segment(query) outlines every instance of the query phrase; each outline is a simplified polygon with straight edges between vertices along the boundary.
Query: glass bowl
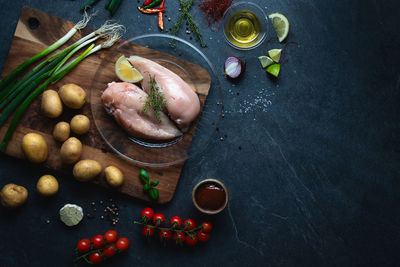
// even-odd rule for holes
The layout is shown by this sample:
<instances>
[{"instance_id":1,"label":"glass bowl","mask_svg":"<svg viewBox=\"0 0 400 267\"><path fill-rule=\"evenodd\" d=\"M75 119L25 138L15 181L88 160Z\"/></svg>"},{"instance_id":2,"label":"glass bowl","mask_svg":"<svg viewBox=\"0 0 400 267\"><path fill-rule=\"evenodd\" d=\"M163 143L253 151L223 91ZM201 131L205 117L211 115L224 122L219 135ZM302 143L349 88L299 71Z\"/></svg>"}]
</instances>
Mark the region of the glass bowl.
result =
<instances>
[{"instance_id":1,"label":"glass bowl","mask_svg":"<svg viewBox=\"0 0 400 267\"><path fill-rule=\"evenodd\" d=\"M224 28L224 37L228 44L237 49L242 50L249 50L257 47L262 44L266 37L267 33L267 17L262 8L255 4L251 2L238 2L231 5L225 12L223 16ZM256 31L249 35L252 37L247 40L240 40L241 35L243 32L243 36L247 36L247 31L249 30L248 25L254 23L249 23L254 16L258 19L259 23L259 32ZM235 27L231 26L236 22Z\"/></svg>"},{"instance_id":2,"label":"glass bowl","mask_svg":"<svg viewBox=\"0 0 400 267\"><path fill-rule=\"evenodd\" d=\"M142 166L159 167L169 166L180 163L206 149L210 139L216 135L216 127L221 117L222 107L222 90L215 68L208 58L197 48L185 40L174 36L163 34L145 34L122 42L115 48L109 50L102 60L101 65L95 75L95 79L100 80L105 88L91 88L91 108L96 127L103 139L113 151L125 159ZM152 140L146 140L131 136L116 122L113 116L108 114L101 103L101 96L108 83L114 81L119 82L114 70L114 64L121 55L129 56L136 55L152 60L171 70L177 74L195 90L201 102L201 111L199 115L191 124L188 131L179 138L165 142L159 142Z\"/></svg>"}]
</instances>

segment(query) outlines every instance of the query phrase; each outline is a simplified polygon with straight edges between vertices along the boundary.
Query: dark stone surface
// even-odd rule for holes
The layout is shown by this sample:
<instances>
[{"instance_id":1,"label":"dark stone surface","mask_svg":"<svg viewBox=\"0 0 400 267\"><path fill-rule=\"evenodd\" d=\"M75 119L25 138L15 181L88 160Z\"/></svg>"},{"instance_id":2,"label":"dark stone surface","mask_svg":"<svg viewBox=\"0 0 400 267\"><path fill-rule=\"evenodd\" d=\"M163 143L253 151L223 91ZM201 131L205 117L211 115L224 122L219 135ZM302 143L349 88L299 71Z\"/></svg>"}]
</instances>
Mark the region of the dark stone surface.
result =
<instances>
[{"instance_id":1,"label":"dark stone surface","mask_svg":"<svg viewBox=\"0 0 400 267\"><path fill-rule=\"evenodd\" d=\"M91 202L113 198L120 208L120 223L114 228L131 240L130 252L107 262L111 266L215 266L397 266L399 261L400 233L399 193L400 133L400 38L398 16L400 10L398 1L316 1L258 1L268 14L277 11L286 15L292 24L288 41L296 41L301 47L290 46L278 80L274 81L268 78L260 66L257 57L269 49L283 47L274 38L254 50L242 52L231 49L224 41L221 29L211 32L196 7L192 12L195 20L201 22L201 30L209 47L202 50L220 71L227 55L241 56L247 60L247 73L237 85L227 82L221 73L226 114L219 127L221 135L227 135L222 142L215 138L207 151L186 162L174 199L168 205L152 207L168 216L193 217L198 223L204 219L211 220L215 226L209 243L193 248L162 247L156 239L149 243L141 237L140 228L132 223L146 203L120 195L115 195L106 189L76 182L72 177L56 174L60 183L60 193L50 199L41 198L35 191L36 180L43 174L53 172L38 166L4 156L0 157L0 185L11 182L23 185L30 191L28 203L18 211L0 210L1 239L0 248L0 266L71 266L74 244L81 238L93 236L114 227L99 218L98 210L94 219L86 219L77 227L68 230L58 219L58 209L66 203L78 203L88 212L92 211ZM4 64L21 7L27 5L71 21L79 21L81 1L2 1L0 16L2 28L0 35L0 68ZM205 217L197 212L191 202L191 189L198 181L208 177L220 178L228 186L231 198L227 209L217 216ZM140 15L136 9L137 1L124 1L114 18L127 27L126 38L144 33L158 32L154 17ZM166 22L168 29L178 16L178 1L167 0L168 15L172 20ZM108 18L101 2L96 7L100 14L89 24L94 28ZM183 29L179 36L189 40ZM267 39L274 37L271 30Z\"/></svg>"}]
</instances>

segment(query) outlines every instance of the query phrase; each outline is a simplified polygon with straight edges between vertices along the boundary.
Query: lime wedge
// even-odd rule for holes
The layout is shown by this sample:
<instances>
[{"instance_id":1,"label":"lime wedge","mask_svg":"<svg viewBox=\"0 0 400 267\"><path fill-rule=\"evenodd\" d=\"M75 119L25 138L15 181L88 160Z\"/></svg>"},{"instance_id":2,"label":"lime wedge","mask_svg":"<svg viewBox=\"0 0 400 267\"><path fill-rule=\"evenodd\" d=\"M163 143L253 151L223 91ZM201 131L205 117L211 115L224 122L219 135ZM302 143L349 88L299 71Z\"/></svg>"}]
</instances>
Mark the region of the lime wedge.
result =
<instances>
[{"instance_id":1,"label":"lime wedge","mask_svg":"<svg viewBox=\"0 0 400 267\"><path fill-rule=\"evenodd\" d=\"M272 49L268 51L268 54L271 59L275 62L278 63L281 55L281 50L283 49Z\"/></svg>"},{"instance_id":2,"label":"lime wedge","mask_svg":"<svg viewBox=\"0 0 400 267\"><path fill-rule=\"evenodd\" d=\"M121 55L115 64L115 72L118 77L121 81L127 82L134 83L141 81L143 77L140 72L131 65L124 55Z\"/></svg>"},{"instance_id":3,"label":"lime wedge","mask_svg":"<svg viewBox=\"0 0 400 267\"><path fill-rule=\"evenodd\" d=\"M277 35L279 42L282 42L287 36L289 32L289 22L285 16L279 13L273 13L268 16L272 23L275 31Z\"/></svg>"},{"instance_id":4,"label":"lime wedge","mask_svg":"<svg viewBox=\"0 0 400 267\"><path fill-rule=\"evenodd\" d=\"M280 70L280 64L275 64L277 63L270 65L266 70L268 73L276 77L278 77Z\"/></svg>"},{"instance_id":5,"label":"lime wedge","mask_svg":"<svg viewBox=\"0 0 400 267\"><path fill-rule=\"evenodd\" d=\"M258 57L263 68L265 68L274 63L274 62L270 57L266 56L262 56Z\"/></svg>"}]
</instances>

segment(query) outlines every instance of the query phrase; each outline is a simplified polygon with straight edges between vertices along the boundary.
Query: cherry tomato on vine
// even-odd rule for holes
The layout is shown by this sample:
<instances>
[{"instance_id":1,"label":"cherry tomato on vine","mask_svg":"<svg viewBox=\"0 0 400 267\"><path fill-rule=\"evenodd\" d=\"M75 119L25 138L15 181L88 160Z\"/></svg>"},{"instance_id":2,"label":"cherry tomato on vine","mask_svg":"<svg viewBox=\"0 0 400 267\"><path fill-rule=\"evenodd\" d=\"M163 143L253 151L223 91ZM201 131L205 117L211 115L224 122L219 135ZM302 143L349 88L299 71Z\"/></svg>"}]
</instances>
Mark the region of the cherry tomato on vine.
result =
<instances>
[{"instance_id":1,"label":"cherry tomato on vine","mask_svg":"<svg viewBox=\"0 0 400 267\"><path fill-rule=\"evenodd\" d=\"M198 241L198 237L194 235L195 236L192 236L186 235L185 239L185 243L190 246L192 246L196 245L196 244Z\"/></svg>"},{"instance_id":2,"label":"cherry tomato on vine","mask_svg":"<svg viewBox=\"0 0 400 267\"><path fill-rule=\"evenodd\" d=\"M76 248L77 248L80 253L88 252L90 249L91 241L88 239L81 239L77 244Z\"/></svg>"},{"instance_id":3,"label":"cherry tomato on vine","mask_svg":"<svg viewBox=\"0 0 400 267\"><path fill-rule=\"evenodd\" d=\"M108 258L109 258L115 255L116 254L116 250L114 246L115 245L112 245L108 247L103 250L102 253Z\"/></svg>"},{"instance_id":4,"label":"cherry tomato on vine","mask_svg":"<svg viewBox=\"0 0 400 267\"><path fill-rule=\"evenodd\" d=\"M129 247L130 244L128 238L123 237L118 239L115 245L116 248L123 252L124 251L126 251Z\"/></svg>"},{"instance_id":5,"label":"cherry tomato on vine","mask_svg":"<svg viewBox=\"0 0 400 267\"><path fill-rule=\"evenodd\" d=\"M172 236L172 232L169 230L160 230L159 235L161 241L165 241L165 242L169 240L170 240L170 239Z\"/></svg>"},{"instance_id":6,"label":"cherry tomato on vine","mask_svg":"<svg viewBox=\"0 0 400 267\"><path fill-rule=\"evenodd\" d=\"M199 231L197 236L199 241L203 242L207 242L209 240L210 236L211 235L203 230L202 230L200 231Z\"/></svg>"},{"instance_id":7,"label":"cherry tomato on vine","mask_svg":"<svg viewBox=\"0 0 400 267\"><path fill-rule=\"evenodd\" d=\"M146 225L144 227L143 225L142 232L143 236L147 237L147 238L154 235L155 229L152 227L150 227Z\"/></svg>"},{"instance_id":8,"label":"cherry tomato on vine","mask_svg":"<svg viewBox=\"0 0 400 267\"><path fill-rule=\"evenodd\" d=\"M90 253L89 259L93 264L97 264L101 263L103 259L101 254L99 252L95 252L91 254Z\"/></svg>"},{"instance_id":9,"label":"cherry tomato on vine","mask_svg":"<svg viewBox=\"0 0 400 267\"><path fill-rule=\"evenodd\" d=\"M93 236L93 237L91 241L93 243L93 247L94 249L98 249L104 246L104 237L101 235L97 235Z\"/></svg>"},{"instance_id":10,"label":"cherry tomato on vine","mask_svg":"<svg viewBox=\"0 0 400 267\"><path fill-rule=\"evenodd\" d=\"M201 225L204 232L208 233L212 230L212 226L211 222L202 222L202 223Z\"/></svg>"},{"instance_id":11,"label":"cherry tomato on vine","mask_svg":"<svg viewBox=\"0 0 400 267\"><path fill-rule=\"evenodd\" d=\"M173 240L177 241L176 242L176 244L182 245L185 240L185 234L182 232L175 232L173 235Z\"/></svg>"},{"instance_id":12,"label":"cherry tomato on vine","mask_svg":"<svg viewBox=\"0 0 400 267\"><path fill-rule=\"evenodd\" d=\"M112 244L116 242L118 235L116 231L114 230L110 230L108 231L104 234L104 238L107 240L107 244Z\"/></svg>"},{"instance_id":13,"label":"cherry tomato on vine","mask_svg":"<svg viewBox=\"0 0 400 267\"><path fill-rule=\"evenodd\" d=\"M152 208L147 207L143 209L141 213L141 218L142 216L143 221L147 222L147 221L151 220L154 214L154 212Z\"/></svg>"},{"instance_id":14,"label":"cherry tomato on vine","mask_svg":"<svg viewBox=\"0 0 400 267\"><path fill-rule=\"evenodd\" d=\"M185 230L189 231L194 229L196 226L195 221L192 219L188 219L186 220L185 220L183 224L184 228L184 230Z\"/></svg>"},{"instance_id":15,"label":"cherry tomato on vine","mask_svg":"<svg viewBox=\"0 0 400 267\"><path fill-rule=\"evenodd\" d=\"M178 216L173 216L172 218L171 216L170 222L171 228L175 229L179 228L182 224L182 219Z\"/></svg>"},{"instance_id":16,"label":"cherry tomato on vine","mask_svg":"<svg viewBox=\"0 0 400 267\"><path fill-rule=\"evenodd\" d=\"M156 213L155 215L154 213L153 220L154 225L159 226L163 225L165 221L165 217L164 215L160 213Z\"/></svg>"}]
</instances>

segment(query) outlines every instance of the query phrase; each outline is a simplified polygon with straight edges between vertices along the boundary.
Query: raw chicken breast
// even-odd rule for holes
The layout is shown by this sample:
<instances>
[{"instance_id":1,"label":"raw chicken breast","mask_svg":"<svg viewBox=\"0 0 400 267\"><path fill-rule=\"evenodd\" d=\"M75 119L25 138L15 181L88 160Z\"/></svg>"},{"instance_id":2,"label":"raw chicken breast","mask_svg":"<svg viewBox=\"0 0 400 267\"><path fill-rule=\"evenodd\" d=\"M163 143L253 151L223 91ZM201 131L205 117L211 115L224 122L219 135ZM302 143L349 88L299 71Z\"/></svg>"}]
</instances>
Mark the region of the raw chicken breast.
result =
<instances>
[{"instance_id":1,"label":"raw chicken breast","mask_svg":"<svg viewBox=\"0 0 400 267\"><path fill-rule=\"evenodd\" d=\"M181 133L172 122L164 113L160 112L161 123L158 122L152 110L148 109L147 113L142 113L141 111L146 101L147 94L136 85L124 82L118 83L113 82L108 84L108 88L102 93L102 103L108 113L112 114L118 123L130 134L134 136L148 139L165 140L171 139L181 135Z\"/></svg>"},{"instance_id":2,"label":"raw chicken breast","mask_svg":"<svg viewBox=\"0 0 400 267\"><path fill-rule=\"evenodd\" d=\"M142 75L144 78L141 83L143 89L148 93L149 87L149 75L154 76L157 84L163 94L167 104L167 110L170 116L182 130L186 130L189 125L198 115L200 111L200 102L198 97L191 87L176 74L168 69L160 65L153 61L137 56L131 56L128 60Z\"/></svg>"}]
</instances>

